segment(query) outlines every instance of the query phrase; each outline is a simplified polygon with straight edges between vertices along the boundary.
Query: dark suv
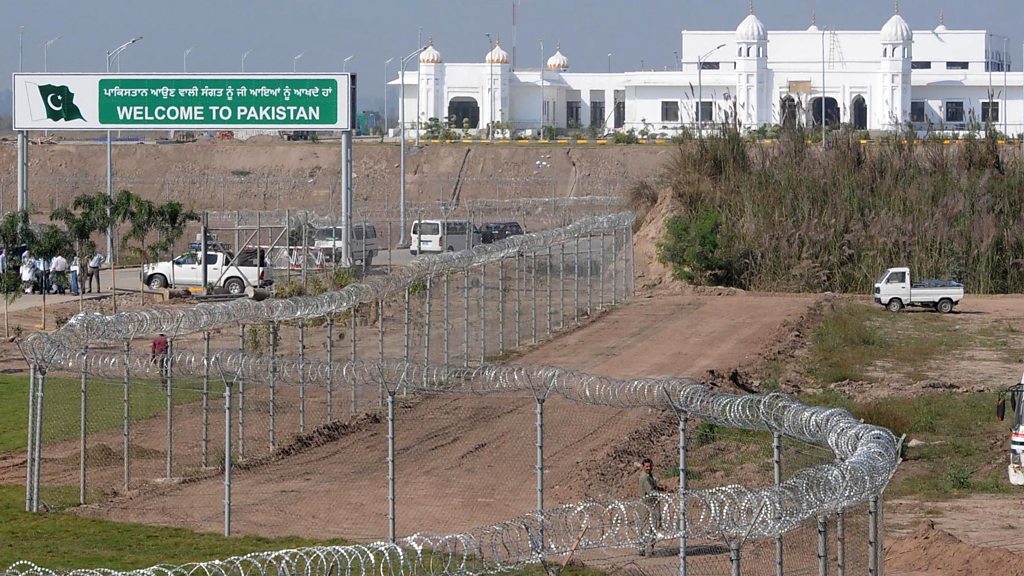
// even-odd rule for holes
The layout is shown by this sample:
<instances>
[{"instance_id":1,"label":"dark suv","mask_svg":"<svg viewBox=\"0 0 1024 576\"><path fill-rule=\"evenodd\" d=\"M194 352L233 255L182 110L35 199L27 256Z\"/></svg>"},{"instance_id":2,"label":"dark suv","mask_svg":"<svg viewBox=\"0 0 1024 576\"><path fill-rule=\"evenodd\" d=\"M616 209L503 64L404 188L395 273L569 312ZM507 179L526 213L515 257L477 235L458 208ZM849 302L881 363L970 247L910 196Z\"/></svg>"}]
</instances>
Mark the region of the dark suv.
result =
<instances>
[{"instance_id":1,"label":"dark suv","mask_svg":"<svg viewBox=\"0 0 1024 576\"><path fill-rule=\"evenodd\" d=\"M524 234L524 230L518 222L494 222L482 224L481 229L481 241L486 244L505 239L511 236Z\"/></svg>"}]
</instances>

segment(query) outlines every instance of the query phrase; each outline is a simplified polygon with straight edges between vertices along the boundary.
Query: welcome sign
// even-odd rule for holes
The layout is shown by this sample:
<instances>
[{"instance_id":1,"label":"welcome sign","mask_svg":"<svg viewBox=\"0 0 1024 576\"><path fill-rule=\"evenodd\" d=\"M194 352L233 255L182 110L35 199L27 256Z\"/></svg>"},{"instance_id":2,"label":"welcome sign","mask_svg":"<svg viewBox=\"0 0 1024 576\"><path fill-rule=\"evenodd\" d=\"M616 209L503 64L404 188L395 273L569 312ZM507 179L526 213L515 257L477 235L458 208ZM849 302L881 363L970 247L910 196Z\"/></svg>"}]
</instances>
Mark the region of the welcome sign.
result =
<instances>
[{"instance_id":1,"label":"welcome sign","mask_svg":"<svg viewBox=\"0 0 1024 576\"><path fill-rule=\"evenodd\" d=\"M353 80L350 75L285 74L261 75L241 74L203 75L168 74L160 75L13 74L14 130L64 130L233 129L252 128L263 129L348 130L352 128Z\"/></svg>"}]
</instances>

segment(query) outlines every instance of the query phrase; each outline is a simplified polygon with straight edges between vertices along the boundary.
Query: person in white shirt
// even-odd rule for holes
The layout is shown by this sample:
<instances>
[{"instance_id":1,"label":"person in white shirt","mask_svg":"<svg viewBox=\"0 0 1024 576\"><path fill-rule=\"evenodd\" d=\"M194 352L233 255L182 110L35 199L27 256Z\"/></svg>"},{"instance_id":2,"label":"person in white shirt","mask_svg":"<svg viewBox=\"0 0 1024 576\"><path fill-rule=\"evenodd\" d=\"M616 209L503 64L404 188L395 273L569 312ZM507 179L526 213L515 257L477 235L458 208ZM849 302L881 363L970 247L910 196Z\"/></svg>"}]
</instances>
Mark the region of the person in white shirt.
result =
<instances>
[{"instance_id":1,"label":"person in white shirt","mask_svg":"<svg viewBox=\"0 0 1024 576\"><path fill-rule=\"evenodd\" d=\"M6 272L8 264L8 259L7 250L5 247L0 253L0 273Z\"/></svg>"},{"instance_id":2,"label":"person in white shirt","mask_svg":"<svg viewBox=\"0 0 1024 576\"><path fill-rule=\"evenodd\" d=\"M66 274L68 267L68 262L63 255L58 254L51 260L49 269L52 291L61 295L65 294L65 288Z\"/></svg>"},{"instance_id":3,"label":"person in white shirt","mask_svg":"<svg viewBox=\"0 0 1024 576\"><path fill-rule=\"evenodd\" d=\"M96 252L93 257L89 260L88 265L87 285L88 285L87 293L92 293L92 288L93 278L96 282L96 291L101 292L99 272L101 266L105 260L105 258L101 253Z\"/></svg>"}]
</instances>

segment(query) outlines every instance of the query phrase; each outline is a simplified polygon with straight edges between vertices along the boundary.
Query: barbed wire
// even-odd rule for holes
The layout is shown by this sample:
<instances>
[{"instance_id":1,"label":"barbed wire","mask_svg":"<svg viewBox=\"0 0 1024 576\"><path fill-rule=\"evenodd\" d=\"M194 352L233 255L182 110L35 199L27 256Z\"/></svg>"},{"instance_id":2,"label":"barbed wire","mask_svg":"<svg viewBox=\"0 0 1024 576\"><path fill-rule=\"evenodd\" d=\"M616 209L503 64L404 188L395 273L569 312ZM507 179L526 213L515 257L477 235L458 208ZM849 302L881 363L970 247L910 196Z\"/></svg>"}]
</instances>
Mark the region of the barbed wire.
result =
<instances>
[{"instance_id":1,"label":"barbed wire","mask_svg":"<svg viewBox=\"0 0 1024 576\"><path fill-rule=\"evenodd\" d=\"M154 309L119 313L108 317L98 313L79 313L58 330L49 334L34 333L19 345L23 354L31 363L45 368L56 355L73 353L96 341L125 341L149 334L164 333L174 336L210 330L223 325L252 324L314 319L345 312L360 304L377 301L398 293L423 280L543 250L574 238L612 232L632 225L634 214L626 212L607 216L586 218L562 228L511 237L495 243L480 245L465 251L445 253L421 258L387 276L348 286L340 290L317 295L258 301L247 299L197 306L186 309Z\"/></svg>"}]
</instances>

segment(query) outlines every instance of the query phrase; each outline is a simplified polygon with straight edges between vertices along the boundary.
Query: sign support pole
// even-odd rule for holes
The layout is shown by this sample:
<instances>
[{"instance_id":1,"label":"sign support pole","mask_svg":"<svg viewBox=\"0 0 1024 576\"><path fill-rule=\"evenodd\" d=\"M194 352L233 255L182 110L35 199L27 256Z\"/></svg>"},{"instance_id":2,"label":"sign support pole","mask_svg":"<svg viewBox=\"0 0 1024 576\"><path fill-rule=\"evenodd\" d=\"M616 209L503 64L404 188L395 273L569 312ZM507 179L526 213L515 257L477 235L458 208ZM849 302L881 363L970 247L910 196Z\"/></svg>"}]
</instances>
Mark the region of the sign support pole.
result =
<instances>
[{"instance_id":1,"label":"sign support pole","mask_svg":"<svg viewBox=\"0 0 1024 576\"><path fill-rule=\"evenodd\" d=\"M353 195L352 184L352 146L353 138L351 129L342 131L341 136L341 198L342 202L341 209L343 234L341 246L342 250L342 266L348 268L353 265L351 248Z\"/></svg>"},{"instance_id":2,"label":"sign support pole","mask_svg":"<svg viewBox=\"0 0 1024 576\"><path fill-rule=\"evenodd\" d=\"M28 140L26 131L17 131L17 156L18 160L17 179L17 207L19 212L28 210Z\"/></svg>"}]
</instances>

